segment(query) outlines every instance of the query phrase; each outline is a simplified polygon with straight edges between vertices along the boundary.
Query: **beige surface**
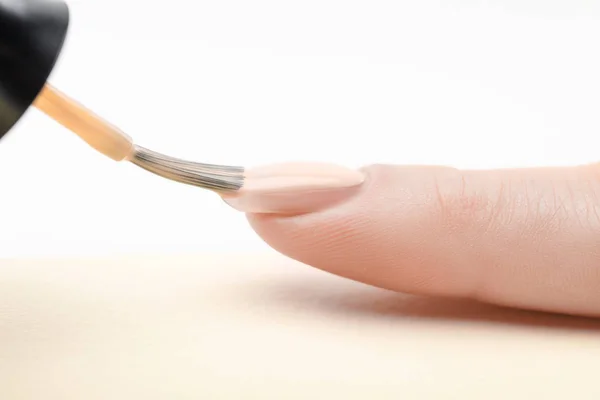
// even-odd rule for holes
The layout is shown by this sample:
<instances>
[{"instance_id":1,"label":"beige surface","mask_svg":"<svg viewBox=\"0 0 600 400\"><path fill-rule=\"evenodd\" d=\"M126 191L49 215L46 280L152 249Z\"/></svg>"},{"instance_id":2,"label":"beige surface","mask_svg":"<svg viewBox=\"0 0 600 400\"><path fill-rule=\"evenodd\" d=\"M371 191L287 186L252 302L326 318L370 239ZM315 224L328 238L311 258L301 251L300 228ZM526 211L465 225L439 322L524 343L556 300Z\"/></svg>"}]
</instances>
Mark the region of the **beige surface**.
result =
<instances>
[{"instance_id":1,"label":"beige surface","mask_svg":"<svg viewBox=\"0 0 600 400\"><path fill-rule=\"evenodd\" d=\"M411 298L373 289L316 271L277 256L202 256L69 261L1 261L0 266L0 399L24 399L145 399L565 399L599 399L600 389L597 376L600 357L600 322L573 318L516 312L469 303Z\"/></svg>"}]
</instances>

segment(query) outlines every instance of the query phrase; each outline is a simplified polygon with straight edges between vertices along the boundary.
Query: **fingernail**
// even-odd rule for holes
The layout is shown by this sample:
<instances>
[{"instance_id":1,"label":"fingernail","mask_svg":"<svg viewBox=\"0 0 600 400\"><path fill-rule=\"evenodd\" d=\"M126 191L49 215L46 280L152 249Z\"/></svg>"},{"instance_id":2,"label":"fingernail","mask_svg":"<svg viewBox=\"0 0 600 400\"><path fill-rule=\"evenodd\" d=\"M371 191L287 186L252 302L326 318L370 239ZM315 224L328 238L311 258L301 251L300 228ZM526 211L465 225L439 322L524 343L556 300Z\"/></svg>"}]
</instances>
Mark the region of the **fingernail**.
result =
<instances>
[{"instance_id":1,"label":"fingernail","mask_svg":"<svg viewBox=\"0 0 600 400\"><path fill-rule=\"evenodd\" d=\"M239 191L232 195L223 196L224 201L234 208L245 213L294 214L311 213L341 203L356 193L365 179L364 173L336 165L319 163L287 163L253 168L246 171L244 185Z\"/></svg>"}]
</instances>

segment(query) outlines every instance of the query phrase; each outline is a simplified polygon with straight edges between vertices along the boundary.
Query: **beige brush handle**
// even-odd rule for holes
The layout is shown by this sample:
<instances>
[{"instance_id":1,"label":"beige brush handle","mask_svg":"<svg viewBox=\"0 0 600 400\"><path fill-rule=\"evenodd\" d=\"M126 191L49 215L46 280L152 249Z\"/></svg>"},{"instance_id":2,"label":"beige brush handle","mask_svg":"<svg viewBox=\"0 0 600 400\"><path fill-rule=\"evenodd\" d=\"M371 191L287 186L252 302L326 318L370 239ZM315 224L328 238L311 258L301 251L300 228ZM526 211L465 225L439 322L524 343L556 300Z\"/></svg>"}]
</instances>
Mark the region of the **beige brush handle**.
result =
<instances>
[{"instance_id":1,"label":"beige brush handle","mask_svg":"<svg viewBox=\"0 0 600 400\"><path fill-rule=\"evenodd\" d=\"M34 102L34 106L59 123L76 134L97 151L116 161L121 161L129 157L133 150L133 142L131 138L119 129L106 121L47 83Z\"/></svg>"}]
</instances>

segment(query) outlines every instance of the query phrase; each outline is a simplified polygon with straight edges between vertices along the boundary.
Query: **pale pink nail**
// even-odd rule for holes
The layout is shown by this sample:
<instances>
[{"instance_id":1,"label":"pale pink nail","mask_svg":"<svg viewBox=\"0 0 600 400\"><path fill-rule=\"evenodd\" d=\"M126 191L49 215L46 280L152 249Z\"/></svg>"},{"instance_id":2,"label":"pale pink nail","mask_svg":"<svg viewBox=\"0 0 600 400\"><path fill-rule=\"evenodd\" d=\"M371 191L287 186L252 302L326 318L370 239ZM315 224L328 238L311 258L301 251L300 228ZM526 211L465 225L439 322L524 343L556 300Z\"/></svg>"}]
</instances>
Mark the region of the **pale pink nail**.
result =
<instances>
[{"instance_id":1,"label":"pale pink nail","mask_svg":"<svg viewBox=\"0 0 600 400\"><path fill-rule=\"evenodd\" d=\"M232 195L222 197L231 206L240 211L248 213L263 213L296 214L314 212L340 203L356 193L365 179L364 175L360 172L336 165L319 163L286 163L248 169L245 174L244 187Z\"/></svg>"}]
</instances>

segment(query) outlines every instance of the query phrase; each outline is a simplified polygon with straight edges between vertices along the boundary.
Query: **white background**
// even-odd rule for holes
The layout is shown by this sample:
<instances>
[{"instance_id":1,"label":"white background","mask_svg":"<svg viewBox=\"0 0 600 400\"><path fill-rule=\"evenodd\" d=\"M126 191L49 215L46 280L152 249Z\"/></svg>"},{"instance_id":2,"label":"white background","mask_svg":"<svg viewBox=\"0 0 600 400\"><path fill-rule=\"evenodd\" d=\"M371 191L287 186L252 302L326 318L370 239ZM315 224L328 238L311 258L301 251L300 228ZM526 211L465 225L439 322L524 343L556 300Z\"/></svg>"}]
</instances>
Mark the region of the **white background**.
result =
<instances>
[{"instance_id":1,"label":"white background","mask_svg":"<svg viewBox=\"0 0 600 400\"><path fill-rule=\"evenodd\" d=\"M595 161L600 153L600 2L589 0L420 1L380 0L239 0L231 1L80 0L71 2L72 25L64 52L50 81L124 129L140 144L168 154L213 163L252 165L291 160L331 161L355 167L370 163L447 164L467 168L480 168L572 164ZM213 194L158 178L127 164L116 163L94 152L73 135L33 109L0 144L0 256L94 255L98 254L268 250L249 228L243 215L231 210Z\"/></svg>"}]
</instances>

